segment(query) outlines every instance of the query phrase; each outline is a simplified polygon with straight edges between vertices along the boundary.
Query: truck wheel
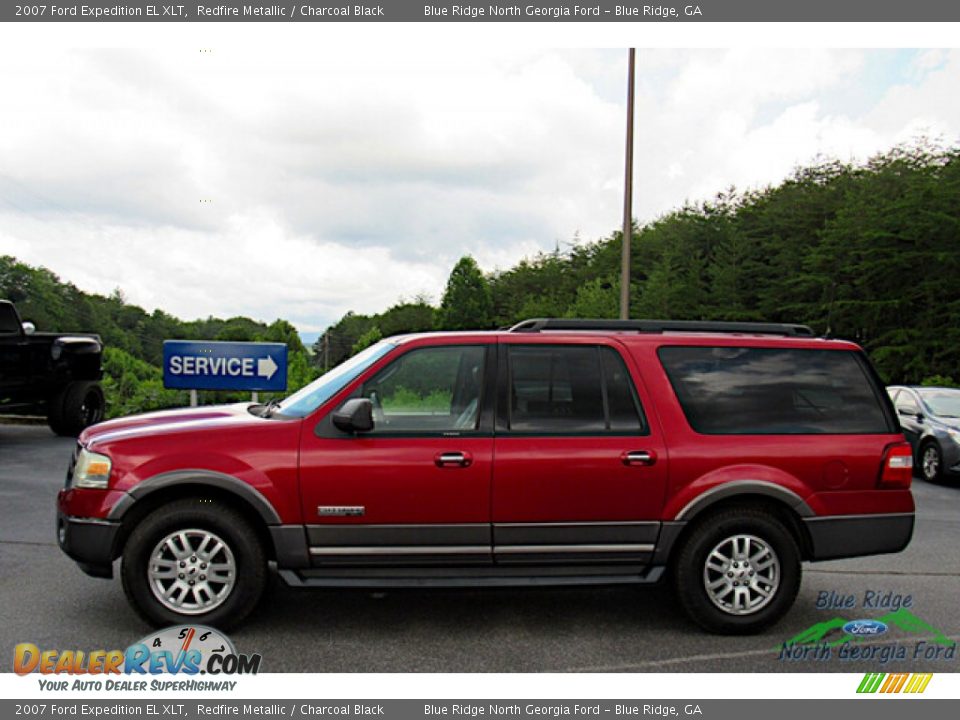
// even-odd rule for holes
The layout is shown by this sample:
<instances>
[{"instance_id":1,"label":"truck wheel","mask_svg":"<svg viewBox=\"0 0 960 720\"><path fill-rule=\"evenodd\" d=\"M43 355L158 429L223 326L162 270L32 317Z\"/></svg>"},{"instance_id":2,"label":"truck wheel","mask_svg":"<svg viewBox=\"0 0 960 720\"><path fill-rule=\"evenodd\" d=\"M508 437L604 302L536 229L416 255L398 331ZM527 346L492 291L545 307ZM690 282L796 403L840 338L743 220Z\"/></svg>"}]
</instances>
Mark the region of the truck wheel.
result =
<instances>
[{"instance_id":1,"label":"truck wheel","mask_svg":"<svg viewBox=\"0 0 960 720\"><path fill-rule=\"evenodd\" d=\"M674 583L682 607L695 622L708 631L723 634L749 634L758 632L778 621L792 606L801 582L800 553L792 533L773 514L754 508L720 510L696 523L678 550L674 566Z\"/></svg>"},{"instance_id":2,"label":"truck wheel","mask_svg":"<svg viewBox=\"0 0 960 720\"><path fill-rule=\"evenodd\" d=\"M158 626L190 622L226 629L239 623L255 608L264 590L267 576L266 557L256 531L241 513L217 501L201 498L187 498L164 505L140 521L126 543L123 554L121 577L127 598L140 615L150 623Z\"/></svg>"},{"instance_id":3,"label":"truck wheel","mask_svg":"<svg viewBox=\"0 0 960 720\"><path fill-rule=\"evenodd\" d=\"M48 408L48 424L55 433L62 436L76 436L87 427L101 421L104 417L105 401L103 390L97 382L82 381L68 383L51 401Z\"/></svg>"}]
</instances>

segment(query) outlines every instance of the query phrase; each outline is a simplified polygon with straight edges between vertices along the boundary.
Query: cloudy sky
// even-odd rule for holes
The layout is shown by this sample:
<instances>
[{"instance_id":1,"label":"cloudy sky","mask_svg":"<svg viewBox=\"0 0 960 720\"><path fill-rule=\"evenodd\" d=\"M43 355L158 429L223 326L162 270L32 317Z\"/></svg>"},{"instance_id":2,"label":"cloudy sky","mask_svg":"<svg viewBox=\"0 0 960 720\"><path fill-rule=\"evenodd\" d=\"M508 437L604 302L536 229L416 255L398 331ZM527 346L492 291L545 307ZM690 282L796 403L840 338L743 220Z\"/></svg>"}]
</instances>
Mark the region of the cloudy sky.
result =
<instances>
[{"instance_id":1,"label":"cloudy sky","mask_svg":"<svg viewBox=\"0 0 960 720\"><path fill-rule=\"evenodd\" d=\"M410 48L356 51L248 46L234 49L74 50L36 54L0 47L0 253L51 269L86 290L107 293L119 286L131 302L187 318L244 315L267 321L283 316L305 332L317 331L349 310L373 312L423 293L438 301L450 269L460 255L471 252L488 272L561 243L605 237L620 224L626 51L548 50L451 54ZM960 136L960 50L639 50L635 214L642 221L733 186L742 188L774 183L818 155L858 160L924 133L954 143Z\"/></svg>"}]
</instances>

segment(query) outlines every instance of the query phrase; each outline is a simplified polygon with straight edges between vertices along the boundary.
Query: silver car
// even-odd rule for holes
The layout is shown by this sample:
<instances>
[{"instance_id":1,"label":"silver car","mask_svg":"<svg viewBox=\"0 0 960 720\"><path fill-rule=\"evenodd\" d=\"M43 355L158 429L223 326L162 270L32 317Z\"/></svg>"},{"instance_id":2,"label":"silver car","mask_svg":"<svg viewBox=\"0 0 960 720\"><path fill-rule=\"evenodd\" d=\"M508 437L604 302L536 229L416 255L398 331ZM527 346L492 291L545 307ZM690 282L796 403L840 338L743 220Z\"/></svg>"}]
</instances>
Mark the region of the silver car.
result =
<instances>
[{"instance_id":1,"label":"silver car","mask_svg":"<svg viewBox=\"0 0 960 720\"><path fill-rule=\"evenodd\" d=\"M892 386L887 389L896 408L899 420L904 433L914 450L915 464L923 478L931 482L938 482L949 476L960 475L960 389L938 387Z\"/></svg>"}]
</instances>

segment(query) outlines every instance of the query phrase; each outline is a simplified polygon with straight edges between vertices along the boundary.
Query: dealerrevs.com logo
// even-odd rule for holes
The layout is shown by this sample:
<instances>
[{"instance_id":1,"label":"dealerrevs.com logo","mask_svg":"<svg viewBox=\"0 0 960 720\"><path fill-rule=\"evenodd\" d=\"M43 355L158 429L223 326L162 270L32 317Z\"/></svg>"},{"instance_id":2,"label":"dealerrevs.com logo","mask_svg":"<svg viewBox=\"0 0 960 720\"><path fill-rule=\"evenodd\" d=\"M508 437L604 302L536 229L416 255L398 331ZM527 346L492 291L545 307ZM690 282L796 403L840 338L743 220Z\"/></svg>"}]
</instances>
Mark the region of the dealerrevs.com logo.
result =
<instances>
[{"instance_id":1,"label":"dealerrevs.com logo","mask_svg":"<svg viewBox=\"0 0 960 720\"><path fill-rule=\"evenodd\" d=\"M43 675L104 676L108 677L75 678L71 681L49 678L39 679L42 690L106 690L129 691L160 690L232 690L237 682L219 679L179 681L153 679L114 679L110 676L134 676L182 675L229 676L258 673L262 657L258 654L239 654L227 636L212 628L196 625L170 627L147 636L123 650L42 649L32 643L19 643L14 650L14 672L21 676L36 673Z\"/></svg>"}]
</instances>

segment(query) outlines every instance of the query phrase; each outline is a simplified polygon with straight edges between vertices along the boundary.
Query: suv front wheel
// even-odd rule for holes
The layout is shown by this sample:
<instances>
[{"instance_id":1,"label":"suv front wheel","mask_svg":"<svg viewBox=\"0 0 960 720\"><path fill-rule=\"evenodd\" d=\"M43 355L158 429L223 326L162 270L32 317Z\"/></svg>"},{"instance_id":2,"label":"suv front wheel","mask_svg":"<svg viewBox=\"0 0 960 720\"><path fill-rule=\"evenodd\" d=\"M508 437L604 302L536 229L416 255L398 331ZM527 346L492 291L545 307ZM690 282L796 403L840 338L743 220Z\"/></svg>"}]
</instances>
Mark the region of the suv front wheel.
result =
<instances>
[{"instance_id":1,"label":"suv front wheel","mask_svg":"<svg viewBox=\"0 0 960 720\"><path fill-rule=\"evenodd\" d=\"M760 509L744 508L723 510L699 520L680 546L673 569L675 587L683 608L692 619L708 631L725 634L743 634L759 632L781 618L791 607L798 591L801 578L800 552L792 534L776 516Z\"/></svg>"},{"instance_id":2,"label":"suv front wheel","mask_svg":"<svg viewBox=\"0 0 960 720\"><path fill-rule=\"evenodd\" d=\"M123 553L122 574L123 587L131 603L146 620L155 625L193 622L225 629L240 622L254 609L265 587L267 570L265 554L255 530L241 513L212 499L189 498L164 505L141 521L128 539Z\"/></svg>"}]
</instances>

